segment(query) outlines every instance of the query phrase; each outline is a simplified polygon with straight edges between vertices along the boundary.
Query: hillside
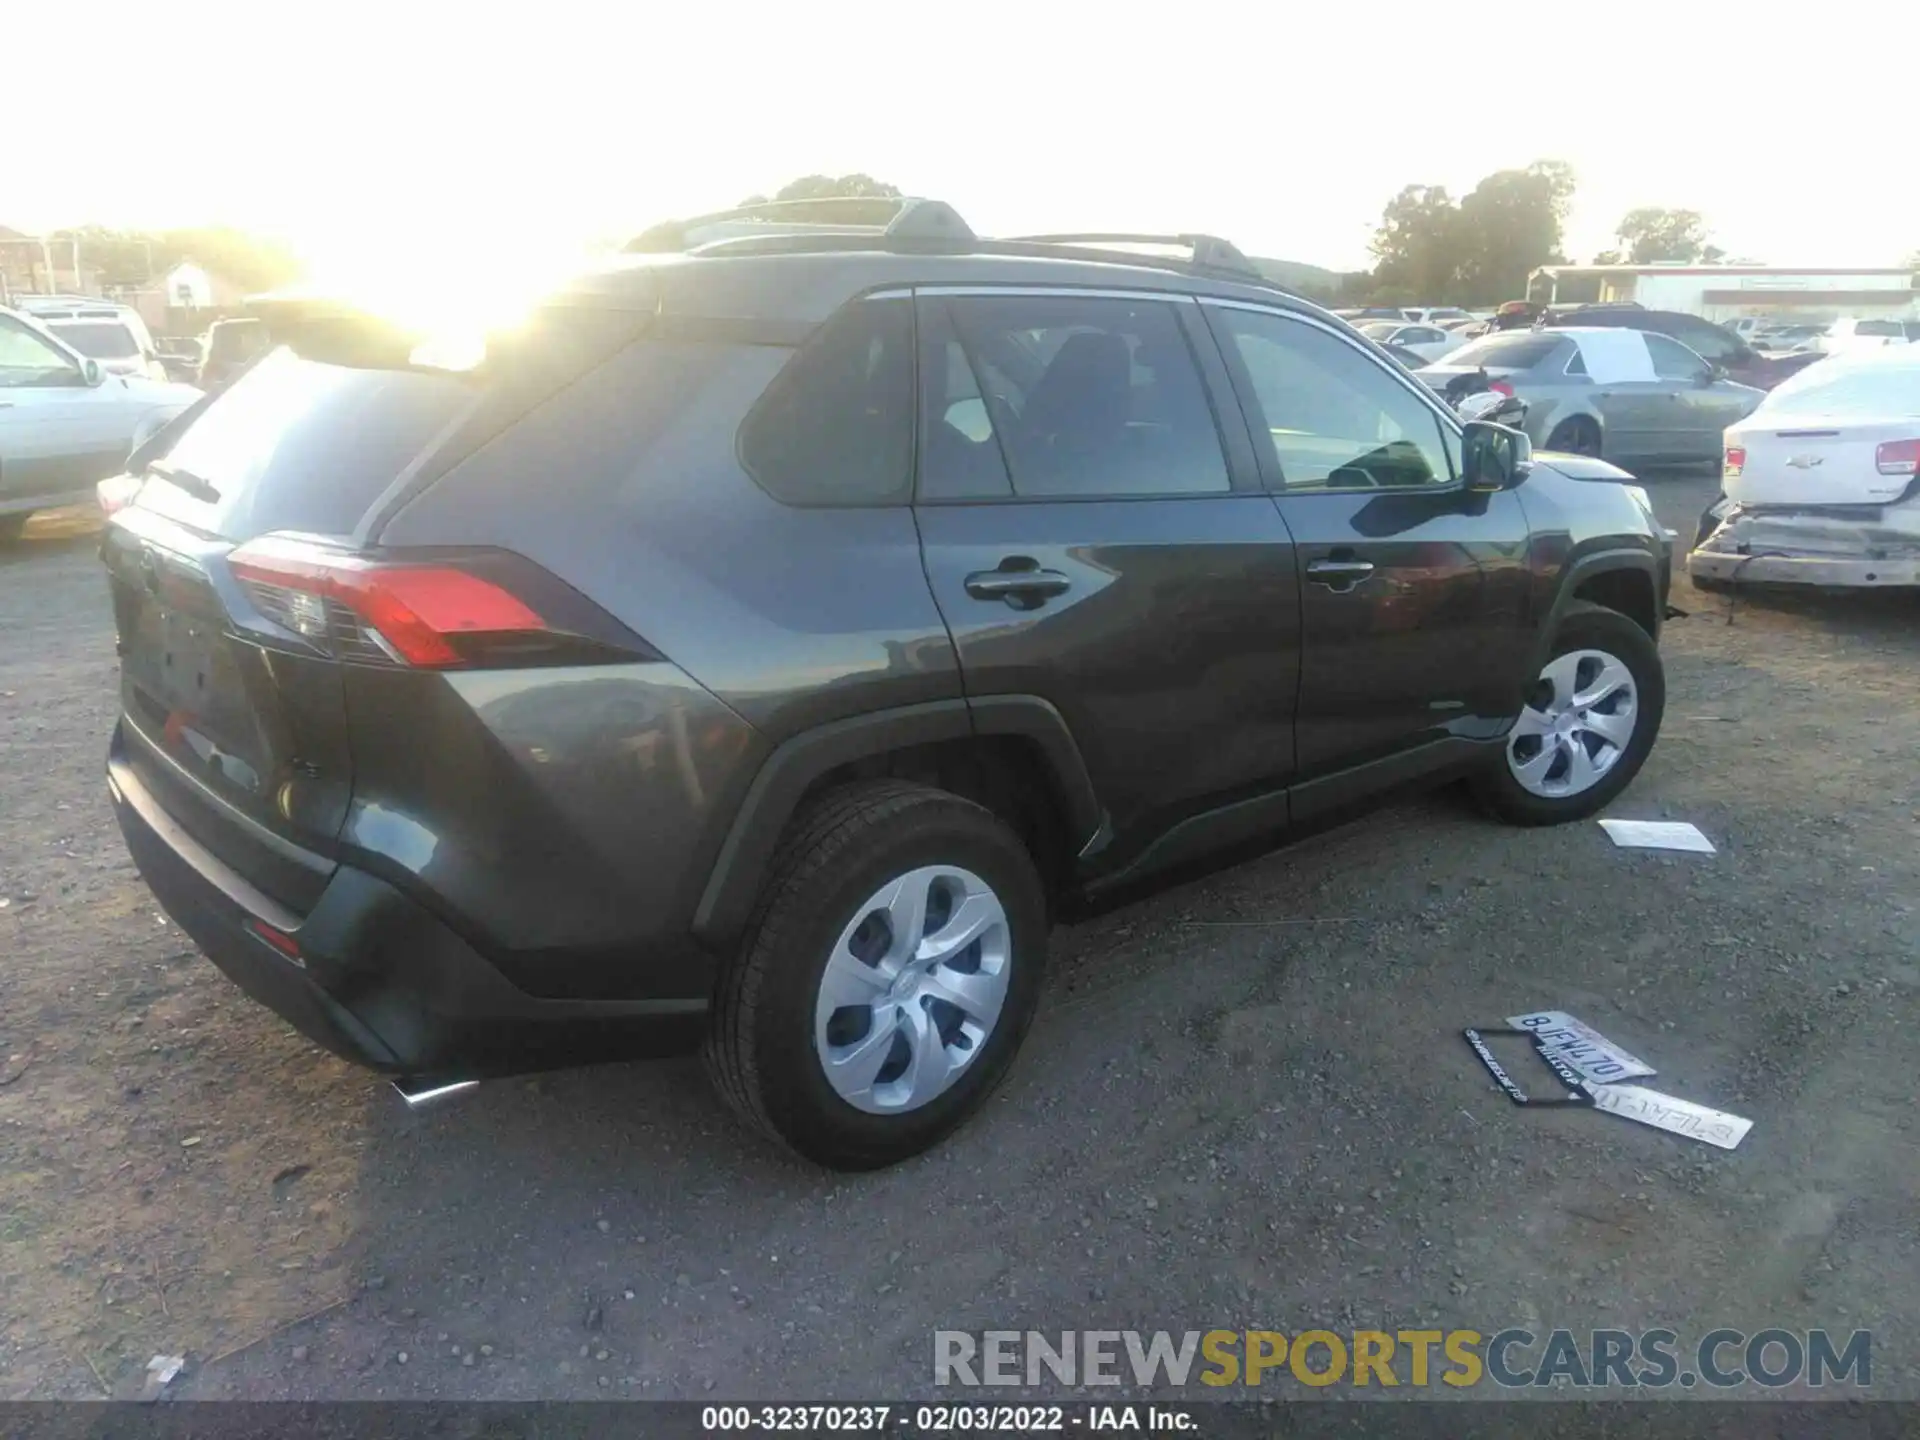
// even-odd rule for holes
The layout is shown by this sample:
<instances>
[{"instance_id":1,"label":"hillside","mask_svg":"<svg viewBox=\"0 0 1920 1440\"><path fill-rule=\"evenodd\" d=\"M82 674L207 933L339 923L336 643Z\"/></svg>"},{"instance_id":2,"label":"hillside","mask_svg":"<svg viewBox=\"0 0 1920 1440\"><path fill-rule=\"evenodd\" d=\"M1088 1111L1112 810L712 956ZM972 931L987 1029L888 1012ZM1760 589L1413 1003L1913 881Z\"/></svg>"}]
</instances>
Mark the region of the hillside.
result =
<instances>
[{"instance_id":1,"label":"hillside","mask_svg":"<svg viewBox=\"0 0 1920 1440\"><path fill-rule=\"evenodd\" d=\"M1326 268L1305 263L1262 257L1250 257L1268 278L1291 289L1317 293L1332 294L1338 291L1342 279L1339 273Z\"/></svg>"}]
</instances>

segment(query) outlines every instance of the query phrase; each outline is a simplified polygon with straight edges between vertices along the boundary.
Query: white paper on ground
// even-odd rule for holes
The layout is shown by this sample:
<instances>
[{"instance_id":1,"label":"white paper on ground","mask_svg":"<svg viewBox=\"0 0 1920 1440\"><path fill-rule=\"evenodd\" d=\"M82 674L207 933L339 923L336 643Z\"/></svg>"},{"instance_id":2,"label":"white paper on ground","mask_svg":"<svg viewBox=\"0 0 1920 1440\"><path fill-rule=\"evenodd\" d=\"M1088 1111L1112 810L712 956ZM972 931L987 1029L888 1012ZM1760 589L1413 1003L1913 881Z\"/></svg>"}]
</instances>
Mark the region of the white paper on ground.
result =
<instances>
[{"instance_id":1,"label":"white paper on ground","mask_svg":"<svg viewBox=\"0 0 1920 1440\"><path fill-rule=\"evenodd\" d=\"M1753 1126L1750 1120L1635 1085L1590 1085L1594 1108L1727 1150L1736 1148Z\"/></svg>"},{"instance_id":2,"label":"white paper on ground","mask_svg":"<svg viewBox=\"0 0 1920 1440\"><path fill-rule=\"evenodd\" d=\"M1693 824L1685 822L1641 821L1609 818L1599 820L1599 824L1618 847L1664 849L1711 854L1716 853L1713 843Z\"/></svg>"},{"instance_id":3,"label":"white paper on ground","mask_svg":"<svg viewBox=\"0 0 1920 1440\"><path fill-rule=\"evenodd\" d=\"M1598 1032L1565 1012L1547 1011L1507 1017L1506 1024L1513 1028L1531 1032L1540 1046L1555 1056L1588 1081L1608 1083L1656 1074L1655 1069L1609 1040Z\"/></svg>"}]
</instances>

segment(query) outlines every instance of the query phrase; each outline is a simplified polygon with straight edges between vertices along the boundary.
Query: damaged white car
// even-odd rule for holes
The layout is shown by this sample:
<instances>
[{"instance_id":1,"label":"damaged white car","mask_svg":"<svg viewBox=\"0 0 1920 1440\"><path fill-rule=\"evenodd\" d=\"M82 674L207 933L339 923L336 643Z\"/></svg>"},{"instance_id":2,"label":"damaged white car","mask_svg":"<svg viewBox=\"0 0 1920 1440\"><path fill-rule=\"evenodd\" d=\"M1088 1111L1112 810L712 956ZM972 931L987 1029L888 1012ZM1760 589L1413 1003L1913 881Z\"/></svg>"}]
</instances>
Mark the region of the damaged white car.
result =
<instances>
[{"instance_id":1,"label":"damaged white car","mask_svg":"<svg viewBox=\"0 0 1920 1440\"><path fill-rule=\"evenodd\" d=\"M1883 348L1826 360L1777 386L1753 415L1725 431L1723 495L1706 513L1686 567L1695 584L1708 589L1749 582L1844 587L1920 586L1920 345Z\"/></svg>"}]
</instances>

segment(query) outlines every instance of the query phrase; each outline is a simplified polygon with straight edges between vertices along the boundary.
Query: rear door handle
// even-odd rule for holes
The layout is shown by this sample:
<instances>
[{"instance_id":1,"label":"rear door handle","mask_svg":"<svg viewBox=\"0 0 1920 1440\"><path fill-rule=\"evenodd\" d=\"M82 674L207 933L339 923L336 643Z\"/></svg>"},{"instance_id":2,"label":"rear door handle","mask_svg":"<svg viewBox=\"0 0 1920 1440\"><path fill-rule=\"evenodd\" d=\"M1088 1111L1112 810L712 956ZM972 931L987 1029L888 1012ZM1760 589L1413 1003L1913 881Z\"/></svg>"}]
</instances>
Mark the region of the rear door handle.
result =
<instances>
[{"instance_id":1,"label":"rear door handle","mask_svg":"<svg viewBox=\"0 0 1920 1440\"><path fill-rule=\"evenodd\" d=\"M1355 559L1322 559L1308 563L1307 574L1310 582L1340 592L1351 590L1366 580L1375 570L1373 563Z\"/></svg>"},{"instance_id":2,"label":"rear door handle","mask_svg":"<svg viewBox=\"0 0 1920 1440\"><path fill-rule=\"evenodd\" d=\"M1003 600L1018 607L1029 607L1067 591L1071 584L1069 577L1057 571L1039 569L997 570L970 573L964 580L964 587L971 597L983 600Z\"/></svg>"}]
</instances>

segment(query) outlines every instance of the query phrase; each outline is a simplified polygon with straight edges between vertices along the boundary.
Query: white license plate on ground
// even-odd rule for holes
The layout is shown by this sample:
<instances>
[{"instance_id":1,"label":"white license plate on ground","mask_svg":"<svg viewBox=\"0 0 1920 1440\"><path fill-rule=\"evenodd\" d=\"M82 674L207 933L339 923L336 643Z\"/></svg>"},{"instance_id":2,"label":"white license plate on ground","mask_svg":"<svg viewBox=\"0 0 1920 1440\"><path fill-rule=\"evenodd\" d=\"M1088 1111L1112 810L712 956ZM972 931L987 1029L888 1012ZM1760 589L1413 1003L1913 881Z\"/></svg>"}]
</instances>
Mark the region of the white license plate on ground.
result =
<instances>
[{"instance_id":1,"label":"white license plate on ground","mask_svg":"<svg viewBox=\"0 0 1920 1440\"><path fill-rule=\"evenodd\" d=\"M1512 1028L1529 1032L1541 1048L1560 1060L1587 1081L1605 1084L1655 1074L1654 1068L1610 1041L1603 1035L1565 1012L1547 1011L1508 1017L1506 1023Z\"/></svg>"},{"instance_id":2,"label":"white license plate on ground","mask_svg":"<svg viewBox=\"0 0 1920 1440\"><path fill-rule=\"evenodd\" d=\"M1736 1148L1752 1127L1752 1121L1716 1109L1633 1085L1596 1085L1588 1087L1596 1109L1727 1150Z\"/></svg>"}]
</instances>

